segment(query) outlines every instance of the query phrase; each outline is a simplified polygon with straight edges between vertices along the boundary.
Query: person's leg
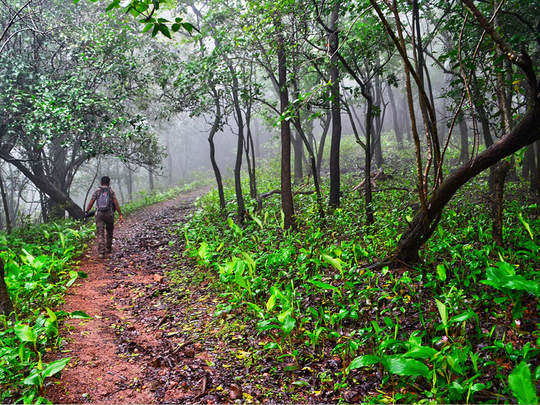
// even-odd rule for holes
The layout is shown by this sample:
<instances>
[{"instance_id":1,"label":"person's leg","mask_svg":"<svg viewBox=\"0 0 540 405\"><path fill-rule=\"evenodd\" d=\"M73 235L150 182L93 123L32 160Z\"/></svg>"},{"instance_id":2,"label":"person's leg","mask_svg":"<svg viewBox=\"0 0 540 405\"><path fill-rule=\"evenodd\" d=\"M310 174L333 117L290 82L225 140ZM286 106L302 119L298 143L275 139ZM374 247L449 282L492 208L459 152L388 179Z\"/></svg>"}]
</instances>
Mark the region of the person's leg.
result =
<instances>
[{"instance_id":1,"label":"person's leg","mask_svg":"<svg viewBox=\"0 0 540 405\"><path fill-rule=\"evenodd\" d=\"M96 213L96 237L98 245L98 252L101 257L103 257L105 253L105 229L106 225L104 221L103 220L102 215L98 213Z\"/></svg>"},{"instance_id":2,"label":"person's leg","mask_svg":"<svg viewBox=\"0 0 540 405\"><path fill-rule=\"evenodd\" d=\"M113 233L114 229L114 221L112 217L111 220L106 223L106 251L107 253L111 253L112 249Z\"/></svg>"}]
</instances>

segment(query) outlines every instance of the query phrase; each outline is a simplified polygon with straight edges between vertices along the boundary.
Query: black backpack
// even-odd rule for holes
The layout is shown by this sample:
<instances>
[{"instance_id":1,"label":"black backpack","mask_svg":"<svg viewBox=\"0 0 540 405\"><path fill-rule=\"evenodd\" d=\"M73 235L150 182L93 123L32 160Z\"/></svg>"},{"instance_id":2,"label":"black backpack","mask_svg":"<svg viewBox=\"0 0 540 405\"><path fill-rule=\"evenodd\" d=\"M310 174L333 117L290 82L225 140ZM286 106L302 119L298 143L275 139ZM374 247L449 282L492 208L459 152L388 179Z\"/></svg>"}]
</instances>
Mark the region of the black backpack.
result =
<instances>
[{"instance_id":1,"label":"black backpack","mask_svg":"<svg viewBox=\"0 0 540 405\"><path fill-rule=\"evenodd\" d=\"M97 210L101 212L110 211L112 211L112 200L111 195L110 188L106 187L108 188L102 188L96 202Z\"/></svg>"}]
</instances>

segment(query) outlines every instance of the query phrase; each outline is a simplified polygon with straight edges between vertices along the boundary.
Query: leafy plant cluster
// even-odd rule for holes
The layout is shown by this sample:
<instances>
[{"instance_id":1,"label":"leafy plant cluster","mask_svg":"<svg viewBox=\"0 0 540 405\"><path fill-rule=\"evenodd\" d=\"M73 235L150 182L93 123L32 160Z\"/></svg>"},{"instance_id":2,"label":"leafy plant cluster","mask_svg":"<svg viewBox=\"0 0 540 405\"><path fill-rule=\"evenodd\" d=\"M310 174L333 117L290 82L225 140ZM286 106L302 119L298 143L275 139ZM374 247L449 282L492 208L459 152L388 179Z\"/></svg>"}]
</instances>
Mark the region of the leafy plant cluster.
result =
<instances>
[{"instance_id":1,"label":"leafy plant cluster","mask_svg":"<svg viewBox=\"0 0 540 405\"><path fill-rule=\"evenodd\" d=\"M2 248L0 258L4 264L6 284L15 310L10 318L0 314L0 339L2 343L0 350L0 402L15 400L26 403L34 403L46 402L42 395L45 379L54 375L60 371L67 365L69 357L48 363L44 358L45 352L59 348L61 341L58 331L58 321L67 316L78 318L85 318L89 316L78 310L70 314L63 311L52 310L62 302L64 291L79 278L88 276L83 272L74 270L77 258L87 246L86 242L93 236L94 226L90 224L66 221L59 223L50 223L17 229L12 235L0 234L0 244Z\"/></svg>"},{"instance_id":2,"label":"leafy plant cluster","mask_svg":"<svg viewBox=\"0 0 540 405\"><path fill-rule=\"evenodd\" d=\"M358 214L363 209L363 198L352 188L358 180L347 177L343 205L324 220L318 219L315 195L296 195L298 230L285 232L278 198L264 200L264 213L258 213L256 201L248 201L249 221L242 228L229 217L223 218L220 214L217 192L211 192L201 200L199 209L182 231L188 243L188 253L202 266L214 271L229 302L216 312L217 317L233 312L250 314L266 344L264 349L281 363L285 371L293 371L291 387L310 385L313 391L334 390L339 394L366 380L366 374L374 378L385 394L378 394L375 387L356 400L410 402L426 399L439 402L504 401L514 396L521 404L537 402L534 381L539 378L538 357L538 329L534 321L538 304L539 284L535 269L539 248L537 241L540 224L534 217L535 205L524 206L520 201L509 200L505 208L505 248L492 243L489 208L476 200L485 186L478 182L465 187L451 203L433 237L425 247L423 265L396 269L369 267L393 250L413 213L413 187L396 171L395 177L377 185L389 191L378 193L374 203L375 223L367 227ZM271 169L259 176L261 189L275 189L277 176ZM319 365L315 380L303 378L300 370L311 369ZM330 359L338 359L339 369L332 373L323 365ZM229 186L226 190L229 210L234 208L233 190ZM518 195L517 185L511 183L508 195Z\"/></svg>"}]
</instances>

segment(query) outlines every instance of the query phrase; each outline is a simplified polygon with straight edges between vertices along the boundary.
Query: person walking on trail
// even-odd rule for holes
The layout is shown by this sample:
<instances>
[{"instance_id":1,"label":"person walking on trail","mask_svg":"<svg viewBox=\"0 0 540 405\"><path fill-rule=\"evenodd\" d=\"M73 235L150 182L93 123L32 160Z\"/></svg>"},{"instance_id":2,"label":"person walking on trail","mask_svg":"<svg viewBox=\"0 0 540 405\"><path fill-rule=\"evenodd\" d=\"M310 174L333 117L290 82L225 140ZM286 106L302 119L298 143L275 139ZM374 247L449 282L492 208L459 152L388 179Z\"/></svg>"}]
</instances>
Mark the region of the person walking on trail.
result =
<instances>
[{"instance_id":1,"label":"person walking on trail","mask_svg":"<svg viewBox=\"0 0 540 405\"><path fill-rule=\"evenodd\" d=\"M96 225L96 233L98 244L98 251L100 258L104 258L106 253L111 253L112 249L112 245L114 225L114 212L117 211L119 215L119 221L123 221L123 218L118 201L113 190L110 188L110 178L104 175L101 179L101 185L94 193L88 204L86 212L87 214L91 209L95 202L96 204L96 211L95 215Z\"/></svg>"}]
</instances>

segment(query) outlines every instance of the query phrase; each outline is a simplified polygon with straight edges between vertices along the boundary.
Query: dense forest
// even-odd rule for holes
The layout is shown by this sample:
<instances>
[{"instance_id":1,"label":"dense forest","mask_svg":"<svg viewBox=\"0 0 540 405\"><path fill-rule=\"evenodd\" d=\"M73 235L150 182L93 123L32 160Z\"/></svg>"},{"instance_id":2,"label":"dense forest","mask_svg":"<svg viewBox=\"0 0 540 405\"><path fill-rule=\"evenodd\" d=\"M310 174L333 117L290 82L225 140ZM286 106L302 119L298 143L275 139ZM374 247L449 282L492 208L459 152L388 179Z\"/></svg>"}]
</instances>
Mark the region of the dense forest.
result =
<instances>
[{"instance_id":1,"label":"dense forest","mask_svg":"<svg viewBox=\"0 0 540 405\"><path fill-rule=\"evenodd\" d=\"M534 0L278 0L274 1L96 0L76 2L56 0L0 0L0 402L9 403L291 402L296 403L538 403L540 336L538 319L540 231L540 5Z\"/></svg>"}]
</instances>

